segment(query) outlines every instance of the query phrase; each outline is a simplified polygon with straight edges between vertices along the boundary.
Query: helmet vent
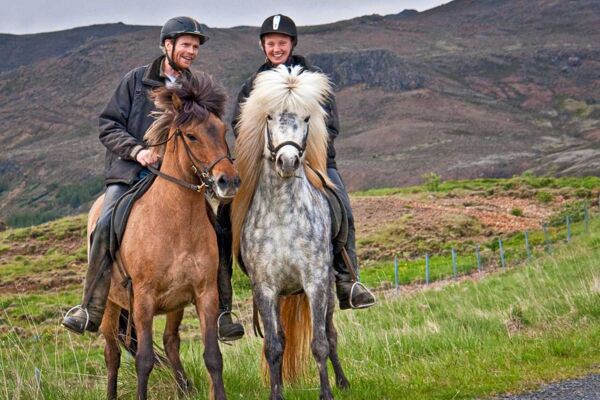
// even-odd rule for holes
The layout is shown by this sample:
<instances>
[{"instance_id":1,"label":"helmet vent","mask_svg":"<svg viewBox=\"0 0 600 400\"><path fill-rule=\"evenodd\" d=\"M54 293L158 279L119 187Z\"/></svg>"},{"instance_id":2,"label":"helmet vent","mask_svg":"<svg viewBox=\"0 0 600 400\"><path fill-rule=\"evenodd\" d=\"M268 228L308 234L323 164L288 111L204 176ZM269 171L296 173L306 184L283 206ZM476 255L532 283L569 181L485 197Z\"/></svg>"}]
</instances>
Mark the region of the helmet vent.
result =
<instances>
[{"instance_id":1,"label":"helmet vent","mask_svg":"<svg viewBox=\"0 0 600 400\"><path fill-rule=\"evenodd\" d=\"M273 28L274 30L278 30L281 17L280 15L275 15L273 19Z\"/></svg>"}]
</instances>

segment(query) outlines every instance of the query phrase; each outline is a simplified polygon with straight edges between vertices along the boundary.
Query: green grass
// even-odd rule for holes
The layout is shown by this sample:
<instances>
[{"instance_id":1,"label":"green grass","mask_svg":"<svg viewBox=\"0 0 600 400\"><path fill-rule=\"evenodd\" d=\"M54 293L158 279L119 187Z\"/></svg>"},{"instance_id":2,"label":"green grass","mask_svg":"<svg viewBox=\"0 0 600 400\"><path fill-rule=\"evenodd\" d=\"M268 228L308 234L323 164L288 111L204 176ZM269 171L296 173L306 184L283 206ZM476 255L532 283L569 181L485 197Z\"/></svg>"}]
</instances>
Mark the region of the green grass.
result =
<instances>
[{"instance_id":1,"label":"green grass","mask_svg":"<svg viewBox=\"0 0 600 400\"><path fill-rule=\"evenodd\" d=\"M463 190L489 192L491 195L495 190L502 191L520 188L541 189L587 189L588 191L579 191L579 196L584 196L591 195L591 190L600 188L600 178L595 176L581 177L557 177L535 176L530 173L526 173L509 179L493 178L466 180L447 180L442 182L435 186L435 192L447 193L456 190ZM431 191L431 186L425 181L423 185L401 188L384 188L370 189L352 193L356 196L377 196L401 194L420 193ZM426 180L429 175L425 175L424 180ZM548 195L541 195L542 198Z\"/></svg>"},{"instance_id":2,"label":"green grass","mask_svg":"<svg viewBox=\"0 0 600 400\"><path fill-rule=\"evenodd\" d=\"M600 270L596 261L600 258L600 222L594 219L590 235L581 235L569 245L555 246L552 256L540 255L532 263L510 268L505 272L489 275L483 280L450 284L441 289L419 291L384 300L380 294L380 305L368 310L336 313L341 359L352 385L348 392L335 391L336 397L342 399L469 399L534 388L540 382L576 376L593 371L600 362ZM2 296L0 304L3 331L0 335L0 397L31 399L95 399L103 397L106 382L101 339L90 334L85 337L71 336L57 325L65 304L76 302L78 293L70 292ZM230 398L267 398L268 390L260 384L258 355L262 344L257 338L250 336L232 346L223 346L226 388ZM206 398L208 384L202 360L198 324L189 309L184 320L182 350L184 365L199 391L192 398ZM150 393L153 398L176 399L174 384L168 370L156 368L151 375ZM134 399L135 368L131 358L123 356L119 388L122 399ZM318 382L315 372L308 381L284 391L288 399L315 399L318 395ZM376 281L377 265L362 272L365 279ZM35 368L41 370L41 383L36 385ZM157 327L164 323L160 318Z\"/></svg>"}]
</instances>

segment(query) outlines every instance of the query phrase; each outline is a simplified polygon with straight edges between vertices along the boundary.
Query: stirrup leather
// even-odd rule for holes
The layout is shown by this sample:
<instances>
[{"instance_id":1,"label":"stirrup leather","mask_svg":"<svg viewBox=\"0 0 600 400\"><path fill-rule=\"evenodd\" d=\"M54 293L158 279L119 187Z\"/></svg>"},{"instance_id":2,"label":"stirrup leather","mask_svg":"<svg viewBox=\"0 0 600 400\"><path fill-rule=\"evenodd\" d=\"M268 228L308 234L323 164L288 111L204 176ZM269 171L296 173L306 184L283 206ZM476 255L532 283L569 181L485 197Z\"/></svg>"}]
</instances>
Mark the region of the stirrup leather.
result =
<instances>
[{"instance_id":1,"label":"stirrup leather","mask_svg":"<svg viewBox=\"0 0 600 400\"><path fill-rule=\"evenodd\" d=\"M375 297L369 289L360 282L359 281L355 281L352 286L350 291L349 302L350 305L352 309L358 309L370 307L376 304L376 300ZM371 303L367 303L359 306L355 306L352 301L354 290L357 286L358 284L372 296L373 300Z\"/></svg>"},{"instance_id":2,"label":"stirrup leather","mask_svg":"<svg viewBox=\"0 0 600 400\"><path fill-rule=\"evenodd\" d=\"M69 316L69 314L78 309L80 309L84 311L86 316L86 320L85 324L83 328L83 331L86 331L90 320L89 313L87 310L87 308L84 308L81 304L73 307L67 311L63 318L65 318Z\"/></svg>"}]
</instances>

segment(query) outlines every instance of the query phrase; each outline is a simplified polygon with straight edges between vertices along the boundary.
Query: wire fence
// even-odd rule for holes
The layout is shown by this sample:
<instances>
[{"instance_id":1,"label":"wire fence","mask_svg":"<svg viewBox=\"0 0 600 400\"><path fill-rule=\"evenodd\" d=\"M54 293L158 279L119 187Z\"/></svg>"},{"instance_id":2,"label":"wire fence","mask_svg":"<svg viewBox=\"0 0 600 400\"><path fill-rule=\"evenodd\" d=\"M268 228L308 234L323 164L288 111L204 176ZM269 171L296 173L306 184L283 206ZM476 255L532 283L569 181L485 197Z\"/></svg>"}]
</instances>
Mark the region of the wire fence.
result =
<instances>
[{"instance_id":1,"label":"wire fence","mask_svg":"<svg viewBox=\"0 0 600 400\"><path fill-rule=\"evenodd\" d=\"M554 220L550 223L545 223L536 231L525 231L505 237L497 237L486 244L461 245L460 250L454 247L450 247L449 251L433 254L427 253L416 259L401 259L398 255L394 256L393 266L394 286L398 291L402 284L422 283L428 285L434 281L452 279L457 280L462 276L487 272L498 269L503 270L526 261L531 261L537 256L544 254L552 254L556 244L569 244L578 236L589 234L591 218L590 209L588 205L580 212L561 216L561 220Z\"/></svg>"}]
</instances>

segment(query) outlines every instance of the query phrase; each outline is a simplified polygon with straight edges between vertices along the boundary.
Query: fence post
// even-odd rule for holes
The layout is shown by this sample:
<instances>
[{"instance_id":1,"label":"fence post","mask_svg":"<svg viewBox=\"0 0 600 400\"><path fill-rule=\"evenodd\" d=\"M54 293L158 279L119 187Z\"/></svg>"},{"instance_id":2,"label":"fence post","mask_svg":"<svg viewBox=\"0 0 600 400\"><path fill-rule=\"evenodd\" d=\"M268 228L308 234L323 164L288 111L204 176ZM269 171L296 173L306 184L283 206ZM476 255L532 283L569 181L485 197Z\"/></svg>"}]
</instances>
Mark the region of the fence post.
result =
<instances>
[{"instance_id":1,"label":"fence post","mask_svg":"<svg viewBox=\"0 0 600 400\"><path fill-rule=\"evenodd\" d=\"M589 209L586 205L584 216L585 233L588 234L589 232L589 224L590 220Z\"/></svg>"},{"instance_id":2,"label":"fence post","mask_svg":"<svg viewBox=\"0 0 600 400\"><path fill-rule=\"evenodd\" d=\"M567 215L566 217L567 233L567 243L569 243L571 239L571 229L570 216Z\"/></svg>"},{"instance_id":3,"label":"fence post","mask_svg":"<svg viewBox=\"0 0 600 400\"><path fill-rule=\"evenodd\" d=\"M548 230L547 224L543 224L543 228L545 241L545 251L550 254L552 252L550 240Z\"/></svg>"},{"instance_id":4,"label":"fence post","mask_svg":"<svg viewBox=\"0 0 600 400\"><path fill-rule=\"evenodd\" d=\"M499 245L500 257L501 261L501 265L504 270L506 268L504 252L502 241L500 238L498 239Z\"/></svg>"},{"instance_id":5,"label":"fence post","mask_svg":"<svg viewBox=\"0 0 600 400\"><path fill-rule=\"evenodd\" d=\"M456 252L454 248L451 249L452 253L452 257L453 273L453 277L455 281L457 278L457 257Z\"/></svg>"},{"instance_id":6,"label":"fence post","mask_svg":"<svg viewBox=\"0 0 600 400\"><path fill-rule=\"evenodd\" d=\"M481 263L480 250L480 246L478 245L476 245L476 249L477 267L478 273L481 273Z\"/></svg>"},{"instance_id":7,"label":"fence post","mask_svg":"<svg viewBox=\"0 0 600 400\"><path fill-rule=\"evenodd\" d=\"M528 231L525 231L524 233L526 250L528 259L531 260L532 256L529 242L528 235Z\"/></svg>"},{"instance_id":8,"label":"fence post","mask_svg":"<svg viewBox=\"0 0 600 400\"><path fill-rule=\"evenodd\" d=\"M429 254L426 254L426 265L425 278L425 282L427 286L429 284L430 272L430 265Z\"/></svg>"},{"instance_id":9,"label":"fence post","mask_svg":"<svg viewBox=\"0 0 600 400\"><path fill-rule=\"evenodd\" d=\"M395 255L394 262L395 283L396 292L398 292L399 288L398 264L398 260L397 255Z\"/></svg>"}]
</instances>

